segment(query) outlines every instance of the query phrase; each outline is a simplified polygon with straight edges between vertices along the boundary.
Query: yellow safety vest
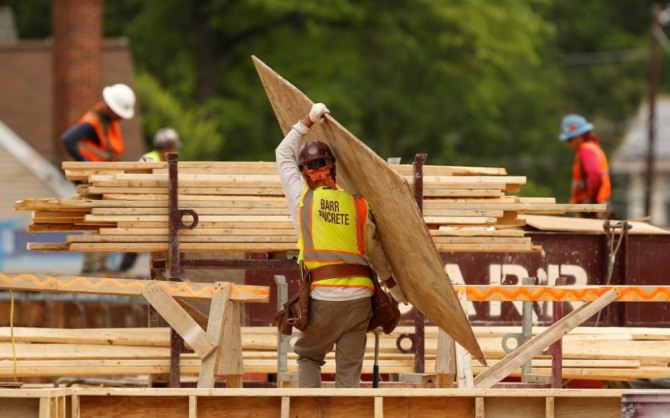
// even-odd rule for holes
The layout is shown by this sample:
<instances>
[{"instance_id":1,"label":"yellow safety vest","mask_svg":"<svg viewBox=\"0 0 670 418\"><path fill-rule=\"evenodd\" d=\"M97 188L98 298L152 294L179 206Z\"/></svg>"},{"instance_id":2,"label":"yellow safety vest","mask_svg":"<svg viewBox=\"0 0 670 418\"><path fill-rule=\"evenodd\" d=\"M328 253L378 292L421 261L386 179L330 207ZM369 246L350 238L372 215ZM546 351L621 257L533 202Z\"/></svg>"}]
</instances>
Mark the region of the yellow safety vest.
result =
<instances>
[{"instance_id":1,"label":"yellow safety vest","mask_svg":"<svg viewBox=\"0 0 670 418\"><path fill-rule=\"evenodd\" d=\"M158 162L162 161L160 155L158 151L154 150L146 153L141 157L141 161Z\"/></svg>"},{"instance_id":2,"label":"yellow safety vest","mask_svg":"<svg viewBox=\"0 0 670 418\"><path fill-rule=\"evenodd\" d=\"M368 214L367 202L361 197L354 196L347 192L324 187L320 187L313 191L306 186L302 194L299 207L299 232L298 247L300 251L299 261L304 261L305 266L309 270L328 265L339 264L357 264L369 266L365 255L365 243L366 221ZM369 277L357 276L321 280L312 284L312 288L317 286L360 287L374 289Z\"/></svg>"}]
</instances>

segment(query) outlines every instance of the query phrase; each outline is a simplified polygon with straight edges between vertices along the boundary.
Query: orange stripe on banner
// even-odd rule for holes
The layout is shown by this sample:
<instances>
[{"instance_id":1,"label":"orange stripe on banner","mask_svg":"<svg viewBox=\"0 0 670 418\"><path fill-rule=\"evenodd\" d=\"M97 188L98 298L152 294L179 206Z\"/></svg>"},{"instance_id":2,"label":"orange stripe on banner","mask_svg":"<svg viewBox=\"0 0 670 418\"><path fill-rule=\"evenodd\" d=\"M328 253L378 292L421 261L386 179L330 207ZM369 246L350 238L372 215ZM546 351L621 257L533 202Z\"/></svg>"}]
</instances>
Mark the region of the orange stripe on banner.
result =
<instances>
[{"instance_id":1,"label":"orange stripe on banner","mask_svg":"<svg viewBox=\"0 0 670 418\"><path fill-rule=\"evenodd\" d=\"M594 301L611 289L616 290L618 302L665 302L670 301L670 287L666 286L537 286L488 286L466 285L455 285L455 290L466 293L467 299L473 301Z\"/></svg>"}]
</instances>

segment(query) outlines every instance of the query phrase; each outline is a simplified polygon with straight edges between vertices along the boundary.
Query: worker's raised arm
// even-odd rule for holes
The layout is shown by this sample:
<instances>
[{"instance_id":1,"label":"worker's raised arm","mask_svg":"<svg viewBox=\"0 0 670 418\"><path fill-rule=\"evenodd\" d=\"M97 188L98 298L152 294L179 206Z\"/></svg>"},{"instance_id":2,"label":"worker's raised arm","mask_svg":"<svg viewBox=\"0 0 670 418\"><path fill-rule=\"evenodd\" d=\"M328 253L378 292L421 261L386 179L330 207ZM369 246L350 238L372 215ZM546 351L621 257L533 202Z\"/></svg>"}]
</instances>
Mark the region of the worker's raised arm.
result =
<instances>
[{"instance_id":1,"label":"worker's raised arm","mask_svg":"<svg viewBox=\"0 0 670 418\"><path fill-rule=\"evenodd\" d=\"M297 229L298 211L298 206L304 183L297 162L302 140L309 131L312 125L321 121L323 116L330 111L321 102L313 105L308 115L302 120L296 123L275 150L276 162L280 179L286 198L287 198L293 224Z\"/></svg>"}]
</instances>

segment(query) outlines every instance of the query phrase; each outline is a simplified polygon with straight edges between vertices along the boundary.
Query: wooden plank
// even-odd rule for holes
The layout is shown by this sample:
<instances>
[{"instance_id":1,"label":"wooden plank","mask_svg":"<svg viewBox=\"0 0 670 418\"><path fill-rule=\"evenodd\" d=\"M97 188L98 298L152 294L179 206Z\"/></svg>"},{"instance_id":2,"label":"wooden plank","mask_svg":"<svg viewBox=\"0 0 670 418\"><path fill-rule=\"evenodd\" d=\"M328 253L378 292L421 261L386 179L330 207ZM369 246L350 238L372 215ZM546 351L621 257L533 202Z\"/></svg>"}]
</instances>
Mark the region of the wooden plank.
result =
<instances>
[{"instance_id":1,"label":"wooden plank","mask_svg":"<svg viewBox=\"0 0 670 418\"><path fill-rule=\"evenodd\" d=\"M209 315L210 320L207 325L207 333L217 347L215 351L202 360L201 368L197 385L198 388L213 388L215 383L216 364L220 353L227 351L229 347L229 342L222 338L225 321L226 308L230 301L231 288L229 284L225 283L217 286L218 292L212 299Z\"/></svg>"},{"instance_id":2,"label":"wooden plank","mask_svg":"<svg viewBox=\"0 0 670 418\"><path fill-rule=\"evenodd\" d=\"M181 243L179 249L183 252L215 252L219 251L224 252L278 252L295 250L295 243ZM167 243L102 243L98 244L86 243L73 243L63 249L53 250L54 251L89 252L153 252L168 251L169 247ZM34 249L49 248L46 246L36 245Z\"/></svg>"},{"instance_id":3,"label":"wooden plank","mask_svg":"<svg viewBox=\"0 0 670 418\"><path fill-rule=\"evenodd\" d=\"M169 328L132 328L82 329L42 328L24 327L14 327L13 332L15 342L38 343L47 343L51 344L66 343L108 345L162 347L169 347ZM9 327L1 327L0 332L0 341L11 341L11 331Z\"/></svg>"},{"instance_id":4,"label":"wooden plank","mask_svg":"<svg viewBox=\"0 0 670 418\"><path fill-rule=\"evenodd\" d=\"M457 372L457 387L462 388L470 388L474 387L473 375L472 358L459 343L455 343L455 356ZM466 297L464 292L457 292L459 302L466 316L468 312L467 306L468 306Z\"/></svg>"},{"instance_id":5,"label":"wooden plank","mask_svg":"<svg viewBox=\"0 0 670 418\"><path fill-rule=\"evenodd\" d=\"M158 283L153 283L142 289L142 294L152 306L165 320L194 350L201 358L207 357L217 346L213 340L188 314Z\"/></svg>"},{"instance_id":6,"label":"wooden plank","mask_svg":"<svg viewBox=\"0 0 670 418\"><path fill-rule=\"evenodd\" d=\"M443 267L438 251L433 242L406 181L383 160L330 116L326 114L326 121L313 127L307 138L319 138L328 142L338 159L338 177L346 190L364 195L375 212L379 235L385 251L388 256L394 275L412 304L442 328L485 365L485 359L469 324L461 308L449 278ZM296 122L308 114L312 104L310 99L257 58L252 58L283 133L287 133ZM399 213L402 219L399 223Z\"/></svg>"},{"instance_id":7,"label":"wooden plank","mask_svg":"<svg viewBox=\"0 0 670 418\"><path fill-rule=\"evenodd\" d=\"M454 383L456 375L455 341L443 330L441 328L438 333L437 344L437 351L436 356L435 371L437 375L437 388L449 388L454 387Z\"/></svg>"},{"instance_id":8,"label":"wooden plank","mask_svg":"<svg viewBox=\"0 0 670 418\"><path fill-rule=\"evenodd\" d=\"M203 236L197 235L186 235L180 238L180 243L247 243L252 240L256 243L290 243L295 244L297 239L294 234L285 236L271 235L259 235L252 238L248 235L207 235ZM117 242L128 243L157 243L168 242L168 236L162 235L155 236L133 235L73 235L66 237L67 243L113 243Z\"/></svg>"},{"instance_id":9,"label":"wooden plank","mask_svg":"<svg viewBox=\"0 0 670 418\"><path fill-rule=\"evenodd\" d=\"M477 376L474 380L475 387L480 388L489 388L509 375L510 372L519 367L534 356L540 353L551 344L601 310L617 298L617 293L612 289L594 301L586 303L560 320L550 327L543 333L527 342L508 355L504 360L491 367Z\"/></svg>"},{"instance_id":10,"label":"wooden plank","mask_svg":"<svg viewBox=\"0 0 670 418\"><path fill-rule=\"evenodd\" d=\"M224 322L221 339L226 342L224 349L217 353L216 369L218 374L225 376L227 388L231 388L242 387L242 377L244 368L243 363L243 355L240 316L240 303L232 301L225 306Z\"/></svg>"},{"instance_id":11,"label":"wooden plank","mask_svg":"<svg viewBox=\"0 0 670 418\"><path fill-rule=\"evenodd\" d=\"M214 195L266 195L283 196L283 189L280 187L210 187L206 188L186 187L178 187L178 194L193 195L201 194ZM81 192L82 195L95 195L118 194L122 193L129 194L130 190L136 194L163 194L167 195L168 191L167 187L145 187L129 189L128 187L101 187L91 186ZM460 195L458 191L454 191L454 195ZM468 195L476 195L474 192Z\"/></svg>"},{"instance_id":12,"label":"wooden plank","mask_svg":"<svg viewBox=\"0 0 670 418\"><path fill-rule=\"evenodd\" d=\"M224 229L202 228L204 229L184 230L180 230L180 237L195 236L243 236L247 237L254 236L288 236L293 235L297 240L295 229L291 228L279 229L280 228L267 229L257 228L234 229L230 228ZM170 233L167 227L165 228L100 228L99 235L134 235L157 236L166 236ZM504 235L503 231L500 235ZM487 236L485 233L483 236Z\"/></svg>"},{"instance_id":13,"label":"wooden plank","mask_svg":"<svg viewBox=\"0 0 670 418\"><path fill-rule=\"evenodd\" d=\"M547 231L584 232L599 233L604 234L603 224L604 220L582 218L542 216L536 215L522 215L528 225L540 230ZM626 232L629 234L668 234L670 231L653 226L643 222L627 222L633 227ZM621 233L621 227L614 232ZM613 225L618 221L609 221Z\"/></svg>"}]
</instances>

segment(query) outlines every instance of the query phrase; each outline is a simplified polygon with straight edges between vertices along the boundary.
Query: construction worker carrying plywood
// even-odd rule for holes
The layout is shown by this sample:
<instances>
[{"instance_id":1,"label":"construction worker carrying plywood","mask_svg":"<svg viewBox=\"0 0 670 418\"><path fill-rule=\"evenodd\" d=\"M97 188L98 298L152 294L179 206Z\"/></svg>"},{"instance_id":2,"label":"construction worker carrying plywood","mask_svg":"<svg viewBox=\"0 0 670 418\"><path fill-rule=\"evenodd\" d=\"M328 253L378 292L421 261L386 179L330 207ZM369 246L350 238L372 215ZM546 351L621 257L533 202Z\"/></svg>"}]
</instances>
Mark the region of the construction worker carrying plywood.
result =
<instances>
[{"instance_id":1,"label":"construction worker carrying plywood","mask_svg":"<svg viewBox=\"0 0 670 418\"><path fill-rule=\"evenodd\" d=\"M336 358L336 388L359 387L367 336L366 332L372 315L371 297L374 290L369 267L372 267L396 300L407 304L407 300L402 290L393 280L388 261L376 233L376 227L365 199L337 188L336 183L336 159L329 146L321 141L309 141L301 147L302 140L314 123L323 122L325 113L330 113L324 104L316 103L312 108L308 116L295 124L276 150L276 159L280 177L289 206L293 223L298 233L299 262L303 262L311 282L309 320L306 327L295 343L294 350L298 355L298 386L308 388L321 387L321 370L326 354L335 346Z\"/></svg>"},{"instance_id":2,"label":"construction worker carrying plywood","mask_svg":"<svg viewBox=\"0 0 670 418\"><path fill-rule=\"evenodd\" d=\"M576 114L569 114L562 119L561 124L560 140L566 142L575 153L575 157L572 169L572 178L570 203L582 204L595 203L604 203L608 205L607 212L587 215L604 219L611 219L613 215L611 208L611 184L609 174L609 166L607 158L600 145L599 139L592 134L593 124L589 123L584 117Z\"/></svg>"}]
</instances>

